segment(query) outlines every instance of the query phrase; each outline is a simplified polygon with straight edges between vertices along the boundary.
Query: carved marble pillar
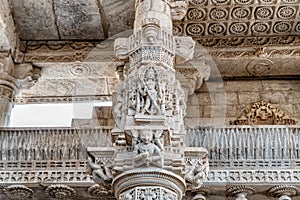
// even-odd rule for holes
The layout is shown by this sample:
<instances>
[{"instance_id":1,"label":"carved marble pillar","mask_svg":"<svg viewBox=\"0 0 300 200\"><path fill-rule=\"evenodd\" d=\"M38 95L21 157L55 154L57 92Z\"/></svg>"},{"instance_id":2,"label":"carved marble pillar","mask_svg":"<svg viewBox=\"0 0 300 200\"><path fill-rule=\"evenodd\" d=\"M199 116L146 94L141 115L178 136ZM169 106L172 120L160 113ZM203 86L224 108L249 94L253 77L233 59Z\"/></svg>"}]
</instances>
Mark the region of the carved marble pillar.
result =
<instances>
[{"instance_id":1,"label":"carved marble pillar","mask_svg":"<svg viewBox=\"0 0 300 200\"><path fill-rule=\"evenodd\" d=\"M6 55L1 54L3 55L0 55L0 126L7 126L9 123L10 114L13 107L13 98L17 87L14 80L10 75L13 71L13 66L14 68L13 62L10 56L5 54Z\"/></svg>"},{"instance_id":2,"label":"carved marble pillar","mask_svg":"<svg viewBox=\"0 0 300 200\"><path fill-rule=\"evenodd\" d=\"M12 58L10 54L2 53L0 56L0 126L8 126L11 112L13 107L13 102L15 94L20 90L18 89L31 87L37 80L40 74L40 69L29 64L15 65Z\"/></svg>"},{"instance_id":3,"label":"carved marble pillar","mask_svg":"<svg viewBox=\"0 0 300 200\"><path fill-rule=\"evenodd\" d=\"M129 38L122 38L116 39L114 48L116 55L119 59L129 63L126 72L125 78L116 95L114 103L114 117L117 125L112 131L112 139L115 146L110 150L104 148L88 149L90 156L90 173L98 184L105 183L110 183L116 198L120 200L159 199L181 200L187 190L195 190L200 188L209 171L208 158L208 152L205 148L186 147L186 133L183 120L186 108L186 95L176 77L175 63L184 63L193 57L195 42L189 37L174 37L172 31L172 19L178 20L184 16L187 8L186 1L152 0L136 0L136 14L134 32Z\"/></svg>"},{"instance_id":4,"label":"carved marble pillar","mask_svg":"<svg viewBox=\"0 0 300 200\"><path fill-rule=\"evenodd\" d=\"M9 119L10 115L13 105L13 98L17 87L15 82L11 75L14 69L13 63L11 55L15 53L19 41L18 36L12 15L12 12L10 8L8 0L0 0L0 126L7 126L9 123Z\"/></svg>"},{"instance_id":5,"label":"carved marble pillar","mask_svg":"<svg viewBox=\"0 0 300 200\"><path fill-rule=\"evenodd\" d=\"M9 125L10 114L13 107L13 99L14 93L15 93L13 88L4 84L0 84L0 126L5 126Z\"/></svg>"}]
</instances>

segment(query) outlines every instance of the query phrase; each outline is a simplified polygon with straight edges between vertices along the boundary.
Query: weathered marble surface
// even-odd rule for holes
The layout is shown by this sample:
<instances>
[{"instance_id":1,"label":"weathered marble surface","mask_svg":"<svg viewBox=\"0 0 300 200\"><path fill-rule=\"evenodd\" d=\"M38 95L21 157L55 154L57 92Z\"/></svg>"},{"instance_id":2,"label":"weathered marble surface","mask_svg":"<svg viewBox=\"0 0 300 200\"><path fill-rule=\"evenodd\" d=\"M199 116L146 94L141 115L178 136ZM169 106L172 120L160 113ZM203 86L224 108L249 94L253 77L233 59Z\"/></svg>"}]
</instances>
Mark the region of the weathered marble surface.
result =
<instances>
[{"instance_id":1,"label":"weathered marble surface","mask_svg":"<svg viewBox=\"0 0 300 200\"><path fill-rule=\"evenodd\" d=\"M255 1L251 0L216 0L212 1L204 0L189 0L189 8L184 19L175 23L174 29L174 33L185 34L199 40L204 46L217 45L221 43L234 47L234 46L259 44L279 42L283 44L288 42L287 35L299 36L300 31L299 14L299 0L293 0L291 1L279 0L270 1L266 0ZM134 0L91 0L85 1L81 0L71 1L48 1L44 0L40 1L30 0L25 1L17 0L12 0L11 3L15 21L20 32L21 39L27 40L82 39L103 39L128 30L133 29L134 13ZM229 36L230 40L220 41ZM275 36L271 41L269 36Z\"/></svg>"},{"instance_id":2,"label":"weathered marble surface","mask_svg":"<svg viewBox=\"0 0 300 200\"><path fill-rule=\"evenodd\" d=\"M39 1L29 1L13 0L15 1L10 1L16 25L19 31L19 35L21 39L34 40L43 40L47 39L52 40L59 39L59 35L55 19L55 14L53 10L53 6L52 1L43 0Z\"/></svg>"},{"instance_id":3,"label":"weathered marble surface","mask_svg":"<svg viewBox=\"0 0 300 200\"><path fill-rule=\"evenodd\" d=\"M126 1L128 0L116 1L106 0L102 1L94 0L83 1L85 0L67 1L62 0L54 1L50 1L44 0L40 1L30 0L25 1L17 0L10 1L16 25L20 34L20 38L24 40L76 40L80 39L89 40L102 40L116 34L133 28L134 14L134 0Z\"/></svg>"},{"instance_id":4,"label":"weathered marble surface","mask_svg":"<svg viewBox=\"0 0 300 200\"><path fill-rule=\"evenodd\" d=\"M54 96L52 97L61 96L70 96L68 97L77 96L89 96L93 97L101 95L111 95L117 85L112 83L119 83L115 71L115 63L110 63L104 62L100 63L92 62L74 62L72 63L64 63L58 64L54 66L49 63L42 63L37 65L42 67L42 75L39 81L31 88L22 90L22 97L32 97L37 96L41 97Z\"/></svg>"},{"instance_id":5,"label":"weathered marble surface","mask_svg":"<svg viewBox=\"0 0 300 200\"><path fill-rule=\"evenodd\" d=\"M102 23L101 14L99 13L98 0L78 0L74 1L56 0L54 3L54 9L56 17L56 21L60 39L65 40L65 39L69 40L76 39L101 39L105 38L103 30Z\"/></svg>"},{"instance_id":6,"label":"weathered marble surface","mask_svg":"<svg viewBox=\"0 0 300 200\"><path fill-rule=\"evenodd\" d=\"M1 0L0 3L0 51L10 51L10 49L13 53L16 49L18 40L19 40L17 31L14 23L13 18L8 0Z\"/></svg>"}]
</instances>

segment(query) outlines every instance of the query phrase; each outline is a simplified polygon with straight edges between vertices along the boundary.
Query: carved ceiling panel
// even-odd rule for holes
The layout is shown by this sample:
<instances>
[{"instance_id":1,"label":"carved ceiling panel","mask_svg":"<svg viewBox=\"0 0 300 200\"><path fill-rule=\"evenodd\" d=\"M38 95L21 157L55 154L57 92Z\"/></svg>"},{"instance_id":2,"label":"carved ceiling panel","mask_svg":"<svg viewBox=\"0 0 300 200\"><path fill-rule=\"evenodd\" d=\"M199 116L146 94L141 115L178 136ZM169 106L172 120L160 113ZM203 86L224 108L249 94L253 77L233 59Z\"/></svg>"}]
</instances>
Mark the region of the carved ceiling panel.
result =
<instances>
[{"instance_id":1,"label":"carved ceiling panel","mask_svg":"<svg viewBox=\"0 0 300 200\"><path fill-rule=\"evenodd\" d=\"M284 40L282 37L287 35L294 36L300 35L300 23L299 0L189 0L189 8L186 16L183 20L175 22L174 32L185 34L191 36L205 46L215 46L215 43L222 43L219 38L237 38L232 41L227 42L240 44L242 38L250 45L257 43L273 43L267 41L270 36L278 38L274 40ZM24 40L68 40L77 39L88 40L93 39L102 40L122 32L133 29L134 13L134 0L94 0L82 1L84 0L68 1L59 0L54 2L43 0L40 1L32 0L23 1L15 0L10 1L15 21L20 34L20 38Z\"/></svg>"},{"instance_id":2,"label":"carved ceiling panel","mask_svg":"<svg viewBox=\"0 0 300 200\"><path fill-rule=\"evenodd\" d=\"M43 0L39 1L32 0L26 1L12 0L14 1L10 1L15 22L19 33L19 37L22 39L33 40L54 40L59 38L58 33L55 22L55 14L53 11L53 6L52 1Z\"/></svg>"},{"instance_id":3,"label":"carved ceiling panel","mask_svg":"<svg viewBox=\"0 0 300 200\"><path fill-rule=\"evenodd\" d=\"M300 35L299 2L298 0L189 0L189 9L185 18L182 22L177 23L174 27L175 32L187 34L195 38L201 37L246 36L269 36L292 35Z\"/></svg>"},{"instance_id":4,"label":"carved ceiling panel","mask_svg":"<svg viewBox=\"0 0 300 200\"><path fill-rule=\"evenodd\" d=\"M134 16L134 0L106 0L102 1L98 0L74 0L70 1L60 0L51 1L45 0L28 0L24 1L16 0L11 0L10 3L15 22L19 32L20 39L25 40L102 40L116 34L133 28Z\"/></svg>"},{"instance_id":5,"label":"carved ceiling panel","mask_svg":"<svg viewBox=\"0 0 300 200\"><path fill-rule=\"evenodd\" d=\"M54 5L54 11L56 15L56 22L59 33L60 39L64 40L65 39L86 39L87 34L90 40L91 39L105 38L102 26L101 17L101 13L99 12L99 8L97 4L97 0L80 0L72 1L58 0L53 1Z\"/></svg>"}]
</instances>

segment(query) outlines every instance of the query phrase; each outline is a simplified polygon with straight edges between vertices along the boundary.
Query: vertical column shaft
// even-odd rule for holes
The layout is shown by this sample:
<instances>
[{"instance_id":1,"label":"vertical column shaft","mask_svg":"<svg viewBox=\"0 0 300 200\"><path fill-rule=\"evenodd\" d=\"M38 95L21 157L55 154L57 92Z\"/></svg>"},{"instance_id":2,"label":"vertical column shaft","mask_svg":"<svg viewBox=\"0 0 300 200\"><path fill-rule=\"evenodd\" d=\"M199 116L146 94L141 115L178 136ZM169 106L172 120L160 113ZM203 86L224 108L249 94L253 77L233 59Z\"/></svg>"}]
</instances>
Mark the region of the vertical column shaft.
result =
<instances>
[{"instance_id":1,"label":"vertical column shaft","mask_svg":"<svg viewBox=\"0 0 300 200\"><path fill-rule=\"evenodd\" d=\"M0 84L0 126L8 126L9 124L10 115L13 107L13 102L14 90L12 87L2 84Z\"/></svg>"}]
</instances>

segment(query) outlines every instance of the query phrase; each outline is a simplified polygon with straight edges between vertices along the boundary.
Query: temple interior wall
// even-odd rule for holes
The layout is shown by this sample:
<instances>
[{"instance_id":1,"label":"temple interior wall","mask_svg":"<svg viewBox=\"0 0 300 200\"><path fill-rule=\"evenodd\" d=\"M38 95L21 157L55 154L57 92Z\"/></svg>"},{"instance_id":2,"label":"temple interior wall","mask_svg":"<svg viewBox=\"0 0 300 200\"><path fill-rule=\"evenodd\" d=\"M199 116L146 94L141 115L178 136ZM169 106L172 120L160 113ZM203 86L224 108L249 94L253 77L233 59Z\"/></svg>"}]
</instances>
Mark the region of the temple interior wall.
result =
<instances>
[{"instance_id":1,"label":"temple interior wall","mask_svg":"<svg viewBox=\"0 0 300 200\"><path fill-rule=\"evenodd\" d=\"M270 103L279 108L292 118L299 119L300 117L300 80L241 80L239 81L235 80L231 81L215 82L211 81L204 83L201 88L188 98L187 111L185 121L188 126L207 126L224 122L224 125L229 125L231 120L232 121L239 117L244 110L248 108L254 103L260 101L264 101Z\"/></svg>"}]
</instances>

